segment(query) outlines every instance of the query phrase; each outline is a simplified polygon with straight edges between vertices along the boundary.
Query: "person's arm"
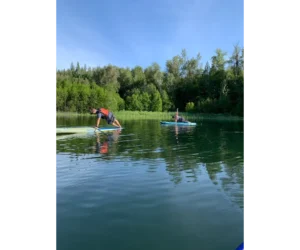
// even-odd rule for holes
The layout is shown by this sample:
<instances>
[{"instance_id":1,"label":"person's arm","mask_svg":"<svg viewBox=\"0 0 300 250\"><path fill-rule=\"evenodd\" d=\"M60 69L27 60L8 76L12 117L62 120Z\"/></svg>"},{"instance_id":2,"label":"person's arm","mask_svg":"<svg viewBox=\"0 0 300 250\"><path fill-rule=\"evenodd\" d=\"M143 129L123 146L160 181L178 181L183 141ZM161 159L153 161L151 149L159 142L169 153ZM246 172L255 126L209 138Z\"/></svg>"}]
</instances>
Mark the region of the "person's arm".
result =
<instances>
[{"instance_id":1,"label":"person's arm","mask_svg":"<svg viewBox=\"0 0 300 250\"><path fill-rule=\"evenodd\" d=\"M100 117L97 119L96 126L98 129L100 122L101 118Z\"/></svg>"},{"instance_id":2,"label":"person's arm","mask_svg":"<svg viewBox=\"0 0 300 250\"><path fill-rule=\"evenodd\" d=\"M96 128L98 128L101 120L101 114L98 114L97 117L98 117L96 123Z\"/></svg>"}]
</instances>

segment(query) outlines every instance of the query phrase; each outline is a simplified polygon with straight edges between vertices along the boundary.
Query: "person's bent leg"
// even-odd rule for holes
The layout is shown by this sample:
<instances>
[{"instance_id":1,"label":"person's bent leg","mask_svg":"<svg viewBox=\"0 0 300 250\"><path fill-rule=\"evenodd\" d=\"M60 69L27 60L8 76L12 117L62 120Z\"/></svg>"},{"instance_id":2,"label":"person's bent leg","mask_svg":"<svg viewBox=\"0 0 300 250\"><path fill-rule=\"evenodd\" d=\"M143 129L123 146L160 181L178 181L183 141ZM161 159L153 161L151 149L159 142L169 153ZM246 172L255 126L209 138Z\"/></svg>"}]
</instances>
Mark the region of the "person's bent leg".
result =
<instances>
[{"instance_id":1,"label":"person's bent leg","mask_svg":"<svg viewBox=\"0 0 300 250\"><path fill-rule=\"evenodd\" d=\"M117 126L121 127L121 125L117 119L114 121L119 125Z\"/></svg>"},{"instance_id":2,"label":"person's bent leg","mask_svg":"<svg viewBox=\"0 0 300 250\"><path fill-rule=\"evenodd\" d=\"M115 119L113 123L114 126L121 127L121 126L117 119Z\"/></svg>"},{"instance_id":3,"label":"person's bent leg","mask_svg":"<svg viewBox=\"0 0 300 250\"><path fill-rule=\"evenodd\" d=\"M118 127L118 126L114 121L111 125L116 126L114 127Z\"/></svg>"}]
</instances>

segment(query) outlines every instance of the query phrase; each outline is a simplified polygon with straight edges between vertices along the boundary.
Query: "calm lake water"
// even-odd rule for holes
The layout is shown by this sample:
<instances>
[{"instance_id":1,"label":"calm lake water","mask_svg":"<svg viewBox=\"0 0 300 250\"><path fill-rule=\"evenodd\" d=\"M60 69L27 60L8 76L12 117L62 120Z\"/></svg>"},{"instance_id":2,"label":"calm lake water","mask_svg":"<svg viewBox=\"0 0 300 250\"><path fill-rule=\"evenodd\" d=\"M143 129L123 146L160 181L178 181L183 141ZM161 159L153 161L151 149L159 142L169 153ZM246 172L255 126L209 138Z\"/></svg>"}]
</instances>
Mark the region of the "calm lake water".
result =
<instances>
[{"instance_id":1,"label":"calm lake water","mask_svg":"<svg viewBox=\"0 0 300 250\"><path fill-rule=\"evenodd\" d=\"M196 127L161 126L159 121L129 120L120 122L124 128L120 133L116 132L97 135L93 134L74 136L57 137L57 249L88 250L95 249L128 250L140 249L147 250L153 249L172 250L211 250L234 250L243 240L243 182L244 170L243 147L243 122L224 122L200 121ZM94 126L96 117L76 117L74 118L57 118L57 126Z\"/></svg>"}]
</instances>

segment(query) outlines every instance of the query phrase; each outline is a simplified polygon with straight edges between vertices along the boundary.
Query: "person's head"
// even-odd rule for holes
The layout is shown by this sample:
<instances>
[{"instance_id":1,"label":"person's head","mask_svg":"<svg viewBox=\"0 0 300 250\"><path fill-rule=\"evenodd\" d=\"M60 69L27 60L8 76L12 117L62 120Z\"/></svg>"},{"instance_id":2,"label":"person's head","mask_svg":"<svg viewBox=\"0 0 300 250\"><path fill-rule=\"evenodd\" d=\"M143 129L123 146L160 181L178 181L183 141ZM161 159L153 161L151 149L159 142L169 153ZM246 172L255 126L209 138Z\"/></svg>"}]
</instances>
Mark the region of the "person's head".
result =
<instances>
[{"instance_id":1,"label":"person's head","mask_svg":"<svg viewBox=\"0 0 300 250\"><path fill-rule=\"evenodd\" d=\"M89 110L90 110L90 114L94 114L98 111L94 108L90 107Z\"/></svg>"}]
</instances>

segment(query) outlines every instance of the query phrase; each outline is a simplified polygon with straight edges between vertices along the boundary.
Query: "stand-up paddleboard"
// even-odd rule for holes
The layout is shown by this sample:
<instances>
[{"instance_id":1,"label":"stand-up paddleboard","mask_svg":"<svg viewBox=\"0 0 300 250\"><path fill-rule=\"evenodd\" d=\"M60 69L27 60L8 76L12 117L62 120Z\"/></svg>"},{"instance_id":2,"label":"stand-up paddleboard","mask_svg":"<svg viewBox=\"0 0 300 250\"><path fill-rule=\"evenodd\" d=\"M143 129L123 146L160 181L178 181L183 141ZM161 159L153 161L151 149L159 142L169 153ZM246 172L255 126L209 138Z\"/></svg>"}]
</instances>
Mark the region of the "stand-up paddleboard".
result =
<instances>
[{"instance_id":1,"label":"stand-up paddleboard","mask_svg":"<svg viewBox=\"0 0 300 250\"><path fill-rule=\"evenodd\" d=\"M160 124L165 125L173 125L188 126L195 126L196 124L197 123L189 122L175 122L161 121Z\"/></svg>"},{"instance_id":2,"label":"stand-up paddleboard","mask_svg":"<svg viewBox=\"0 0 300 250\"><path fill-rule=\"evenodd\" d=\"M101 127L103 128L98 128L98 130L96 131L103 132L108 131L112 131L121 130L125 128L117 127ZM94 128L93 130L95 130Z\"/></svg>"},{"instance_id":3,"label":"stand-up paddleboard","mask_svg":"<svg viewBox=\"0 0 300 250\"><path fill-rule=\"evenodd\" d=\"M235 249L238 250L244 250L244 242L243 242Z\"/></svg>"},{"instance_id":4,"label":"stand-up paddleboard","mask_svg":"<svg viewBox=\"0 0 300 250\"><path fill-rule=\"evenodd\" d=\"M72 134L85 133L102 132L106 132L120 130L125 128L115 127L101 127L95 130L93 127L62 127L60 128L56 128L56 134Z\"/></svg>"}]
</instances>

